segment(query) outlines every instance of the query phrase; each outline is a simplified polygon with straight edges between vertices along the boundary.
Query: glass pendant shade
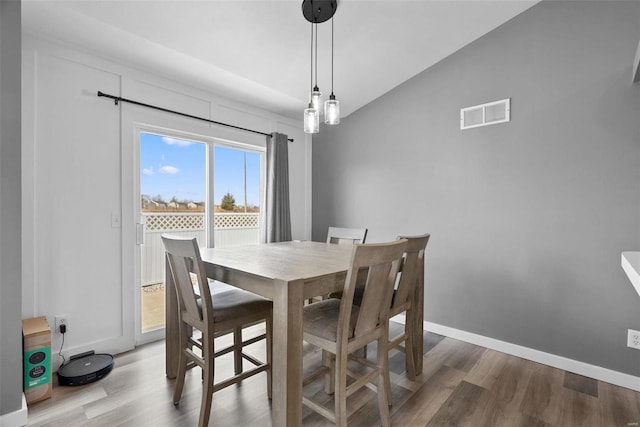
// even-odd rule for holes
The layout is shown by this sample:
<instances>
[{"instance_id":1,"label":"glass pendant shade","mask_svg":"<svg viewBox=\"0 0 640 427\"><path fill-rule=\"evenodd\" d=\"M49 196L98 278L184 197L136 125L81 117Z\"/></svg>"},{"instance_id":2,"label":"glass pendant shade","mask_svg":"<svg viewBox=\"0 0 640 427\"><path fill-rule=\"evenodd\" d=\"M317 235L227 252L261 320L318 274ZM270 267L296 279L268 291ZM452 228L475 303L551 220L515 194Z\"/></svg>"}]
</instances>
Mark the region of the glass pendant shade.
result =
<instances>
[{"instance_id":1,"label":"glass pendant shade","mask_svg":"<svg viewBox=\"0 0 640 427\"><path fill-rule=\"evenodd\" d=\"M319 112L322 104L322 94L317 86L315 86L311 94L311 102L312 108Z\"/></svg>"},{"instance_id":2,"label":"glass pendant shade","mask_svg":"<svg viewBox=\"0 0 640 427\"><path fill-rule=\"evenodd\" d=\"M336 125L340 123L340 104L338 100L337 101L332 93L329 100L325 101L324 106L324 123L330 125Z\"/></svg>"},{"instance_id":3,"label":"glass pendant shade","mask_svg":"<svg viewBox=\"0 0 640 427\"><path fill-rule=\"evenodd\" d=\"M304 110L304 132L312 134L319 132L319 114L317 109L312 108L312 104L309 104L309 108Z\"/></svg>"}]
</instances>

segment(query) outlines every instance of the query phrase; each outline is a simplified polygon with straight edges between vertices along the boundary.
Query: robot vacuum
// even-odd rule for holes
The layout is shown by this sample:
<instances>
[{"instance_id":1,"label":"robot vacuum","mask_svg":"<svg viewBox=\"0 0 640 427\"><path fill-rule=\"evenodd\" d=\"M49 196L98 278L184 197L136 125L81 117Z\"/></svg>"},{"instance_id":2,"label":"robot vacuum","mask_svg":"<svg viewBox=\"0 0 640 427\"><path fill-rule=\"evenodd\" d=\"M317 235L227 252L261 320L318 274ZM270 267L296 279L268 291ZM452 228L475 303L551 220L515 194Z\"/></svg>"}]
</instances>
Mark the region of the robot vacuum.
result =
<instances>
[{"instance_id":1,"label":"robot vacuum","mask_svg":"<svg viewBox=\"0 0 640 427\"><path fill-rule=\"evenodd\" d=\"M112 369L114 365L114 361L112 356L108 354L96 354L92 351L80 354L71 357L69 362L59 367L58 372L58 381L60 385L67 386L74 386L87 384L99 380L107 375Z\"/></svg>"}]
</instances>

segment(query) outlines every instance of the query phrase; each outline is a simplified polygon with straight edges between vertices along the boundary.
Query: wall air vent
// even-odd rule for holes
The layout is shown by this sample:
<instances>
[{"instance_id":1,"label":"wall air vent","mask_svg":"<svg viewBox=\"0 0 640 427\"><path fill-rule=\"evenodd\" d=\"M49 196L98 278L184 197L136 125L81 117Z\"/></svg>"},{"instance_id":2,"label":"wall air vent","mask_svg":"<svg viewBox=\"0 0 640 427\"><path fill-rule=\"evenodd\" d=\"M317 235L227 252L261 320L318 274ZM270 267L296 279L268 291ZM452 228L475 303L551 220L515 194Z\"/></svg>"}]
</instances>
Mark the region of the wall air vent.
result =
<instances>
[{"instance_id":1,"label":"wall air vent","mask_svg":"<svg viewBox=\"0 0 640 427\"><path fill-rule=\"evenodd\" d=\"M466 129L495 124L502 123L510 121L510 98L492 102L465 108L460 110L460 129Z\"/></svg>"}]
</instances>

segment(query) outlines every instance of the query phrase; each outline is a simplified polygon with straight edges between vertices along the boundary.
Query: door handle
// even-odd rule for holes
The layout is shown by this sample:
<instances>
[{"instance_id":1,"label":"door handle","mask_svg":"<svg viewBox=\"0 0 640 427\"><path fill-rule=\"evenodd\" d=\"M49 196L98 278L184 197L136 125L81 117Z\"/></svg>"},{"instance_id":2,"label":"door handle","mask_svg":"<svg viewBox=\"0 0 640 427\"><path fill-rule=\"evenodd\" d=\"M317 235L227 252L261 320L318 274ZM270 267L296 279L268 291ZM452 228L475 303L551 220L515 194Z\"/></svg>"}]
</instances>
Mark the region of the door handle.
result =
<instances>
[{"instance_id":1,"label":"door handle","mask_svg":"<svg viewBox=\"0 0 640 427\"><path fill-rule=\"evenodd\" d=\"M144 244L144 232L145 224L143 223L136 223L136 245L140 245Z\"/></svg>"}]
</instances>

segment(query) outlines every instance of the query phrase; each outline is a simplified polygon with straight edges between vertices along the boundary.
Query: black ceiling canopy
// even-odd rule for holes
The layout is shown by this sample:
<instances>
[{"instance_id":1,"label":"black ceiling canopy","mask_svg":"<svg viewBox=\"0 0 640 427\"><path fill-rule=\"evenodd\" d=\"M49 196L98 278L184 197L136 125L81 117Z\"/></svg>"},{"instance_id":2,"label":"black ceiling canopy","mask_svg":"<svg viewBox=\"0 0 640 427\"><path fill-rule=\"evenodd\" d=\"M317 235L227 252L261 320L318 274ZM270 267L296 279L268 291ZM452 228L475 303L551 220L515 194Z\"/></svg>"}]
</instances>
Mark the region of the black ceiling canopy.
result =
<instances>
[{"instance_id":1,"label":"black ceiling canopy","mask_svg":"<svg viewBox=\"0 0 640 427\"><path fill-rule=\"evenodd\" d=\"M302 13L306 20L314 24L322 23L332 18L337 9L337 0L303 0L302 5Z\"/></svg>"}]
</instances>

